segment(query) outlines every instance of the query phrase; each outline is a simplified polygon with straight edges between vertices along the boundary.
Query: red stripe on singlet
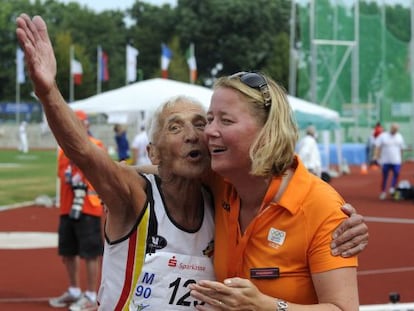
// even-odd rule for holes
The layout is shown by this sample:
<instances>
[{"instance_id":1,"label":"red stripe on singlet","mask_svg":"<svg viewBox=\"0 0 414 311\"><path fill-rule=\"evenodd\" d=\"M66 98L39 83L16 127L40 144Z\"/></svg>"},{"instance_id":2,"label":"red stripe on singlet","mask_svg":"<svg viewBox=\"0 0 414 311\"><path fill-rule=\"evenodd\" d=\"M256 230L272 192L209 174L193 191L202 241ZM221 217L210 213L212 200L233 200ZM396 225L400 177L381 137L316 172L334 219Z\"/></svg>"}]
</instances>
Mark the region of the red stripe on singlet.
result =
<instances>
[{"instance_id":1,"label":"red stripe on singlet","mask_svg":"<svg viewBox=\"0 0 414 311\"><path fill-rule=\"evenodd\" d=\"M123 308L125 304L128 299L130 293L132 282L134 269L135 253L136 246L137 232L139 230L135 230L133 234L131 235L129 239L128 256L127 260L125 276L125 280L122 292L120 296L120 298L116 306L114 311L122 311Z\"/></svg>"}]
</instances>

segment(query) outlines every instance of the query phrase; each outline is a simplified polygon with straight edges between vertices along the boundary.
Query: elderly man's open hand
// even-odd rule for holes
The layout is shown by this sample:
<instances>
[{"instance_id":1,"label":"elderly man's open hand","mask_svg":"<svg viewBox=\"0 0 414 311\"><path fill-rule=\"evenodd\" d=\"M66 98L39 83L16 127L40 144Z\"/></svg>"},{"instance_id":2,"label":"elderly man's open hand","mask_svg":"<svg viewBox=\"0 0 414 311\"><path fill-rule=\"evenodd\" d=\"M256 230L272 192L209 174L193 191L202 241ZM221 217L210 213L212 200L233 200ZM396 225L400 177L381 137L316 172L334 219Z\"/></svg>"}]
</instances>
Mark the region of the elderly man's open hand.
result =
<instances>
[{"instance_id":1,"label":"elderly man's open hand","mask_svg":"<svg viewBox=\"0 0 414 311\"><path fill-rule=\"evenodd\" d=\"M39 16L34 16L32 20L27 14L21 14L16 20L17 27L16 30L16 34L19 42L25 54L25 59L30 76L34 83L35 91L36 95L40 98L47 96L51 89L55 86L56 66L56 61L52 45L50 41L46 25L43 19Z\"/></svg>"},{"instance_id":2,"label":"elderly man's open hand","mask_svg":"<svg viewBox=\"0 0 414 311\"><path fill-rule=\"evenodd\" d=\"M351 204L346 204L341 208L343 212L349 216L347 220L341 223L335 231L333 235L334 239L331 244L332 254L336 256L341 255L339 256L348 257L358 254L364 250L368 244L369 234L368 227L364 221L363 216L358 214L356 210Z\"/></svg>"}]
</instances>

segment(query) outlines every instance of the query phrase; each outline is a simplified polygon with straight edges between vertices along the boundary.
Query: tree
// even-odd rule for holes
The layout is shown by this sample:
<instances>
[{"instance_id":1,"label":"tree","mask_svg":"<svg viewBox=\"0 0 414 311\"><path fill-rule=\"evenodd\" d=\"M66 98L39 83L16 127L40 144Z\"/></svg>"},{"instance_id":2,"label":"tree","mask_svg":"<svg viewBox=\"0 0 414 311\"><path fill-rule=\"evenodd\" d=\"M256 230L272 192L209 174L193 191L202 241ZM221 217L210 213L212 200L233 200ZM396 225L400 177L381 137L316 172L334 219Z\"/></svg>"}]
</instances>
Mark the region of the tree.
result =
<instances>
[{"instance_id":1,"label":"tree","mask_svg":"<svg viewBox=\"0 0 414 311\"><path fill-rule=\"evenodd\" d=\"M289 73L289 35L285 32L280 32L272 41L274 47L278 52L273 55L273 57L268 57L266 63L262 69L265 72L270 75L287 90L288 89Z\"/></svg>"},{"instance_id":2,"label":"tree","mask_svg":"<svg viewBox=\"0 0 414 311\"><path fill-rule=\"evenodd\" d=\"M279 33L288 33L289 28L288 23L290 5L287 1L279 0L259 0L255 1L245 0L236 1L228 0L209 0L201 1L179 0L177 8L178 19L177 32L185 46L194 41L197 51L196 55L200 78L208 78L211 70L218 63L223 63L223 70L219 74L230 74L242 70L264 70L272 58L279 54L285 54L289 51L282 51L275 43ZM269 67L269 74L283 77L282 73L273 72L277 67Z\"/></svg>"},{"instance_id":3,"label":"tree","mask_svg":"<svg viewBox=\"0 0 414 311\"><path fill-rule=\"evenodd\" d=\"M171 41L175 33L176 15L174 11L168 4L161 7L154 6L141 1L136 1L134 5L129 12L131 17L136 23L128 29L127 37L129 42L130 43L139 50L138 63L138 67L143 71L144 79L160 77L160 69L161 43L167 43Z\"/></svg>"},{"instance_id":4,"label":"tree","mask_svg":"<svg viewBox=\"0 0 414 311\"><path fill-rule=\"evenodd\" d=\"M31 15L40 14L48 24L51 40L55 47L58 69L57 81L65 97L69 97L69 48L73 43L76 47L76 58L82 62L84 73L84 83L76 88L75 94L78 99L96 94L97 45L101 45L109 57L110 80L102 84L102 91L117 88L125 84L125 46L130 43L139 50L138 69L143 72L143 78L147 79L160 76L161 43L166 43L173 50L174 56L170 64L170 78L188 82L188 67L185 61L185 52L190 43L194 43L198 70L199 84L211 78L212 70L218 63L222 63L222 70L218 72L218 76L244 70L260 70L270 75L288 89L289 61L289 23L291 2L284 0L205 0L201 1L187 0L178 0L176 8L168 5L157 6L138 0L134 4L126 13L113 10L97 13L74 2L66 4L53 0L0 0L0 25L2 32L0 39L0 100L15 100L15 52L17 44L14 22L18 12L26 12ZM399 39L408 42L410 38L410 13L408 8L397 5L386 7L387 28ZM379 6L371 1L362 1L360 5L361 14L378 14ZM31 86L29 82L21 85L22 100L30 99ZM328 27L322 27L325 32L333 31ZM303 45L310 45L303 37ZM320 0L328 5L330 0ZM125 24L126 16L131 23ZM344 10L337 14L346 14ZM329 20L330 16L325 16L325 20Z\"/></svg>"},{"instance_id":5,"label":"tree","mask_svg":"<svg viewBox=\"0 0 414 311\"><path fill-rule=\"evenodd\" d=\"M17 6L23 9L29 9L31 6L29 0L20 0L14 1L0 0L0 27L2 34L0 37L0 100L3 101L7 100L14 101L16 94L16 50L18 46L15 34L15 21L17 17ZM26 95L21 98L23 99L30 97L31 86L28 81L25 83L20 85L20 93Z\"/></svg>"}]
</instances>

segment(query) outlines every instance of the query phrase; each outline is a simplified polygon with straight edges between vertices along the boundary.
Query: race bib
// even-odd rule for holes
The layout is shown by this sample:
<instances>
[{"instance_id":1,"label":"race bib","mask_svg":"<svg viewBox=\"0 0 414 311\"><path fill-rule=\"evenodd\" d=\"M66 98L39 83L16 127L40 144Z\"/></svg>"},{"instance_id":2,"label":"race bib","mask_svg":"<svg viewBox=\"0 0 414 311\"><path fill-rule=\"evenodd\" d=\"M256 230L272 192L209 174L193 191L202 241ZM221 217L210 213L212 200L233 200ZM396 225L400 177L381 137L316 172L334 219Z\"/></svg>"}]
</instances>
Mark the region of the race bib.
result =
<instances>
[{"instance_id":1,"label":"race bib","mask_svg":"<svg viewBox=\"0 0 414 311\"><path fill-rule=\"evenodd\" d=\"M203 279L214 280L214 268L211 258L205 257L199 257L163 252L160 252L146 255L145 263L141 272L139 281L134 291L129 309L130 311L145 310L158 310L156 311L165 310L194 310L196 305L203 303L190 296L190 292L189 285Z\"/></svg>"}]
</instances>

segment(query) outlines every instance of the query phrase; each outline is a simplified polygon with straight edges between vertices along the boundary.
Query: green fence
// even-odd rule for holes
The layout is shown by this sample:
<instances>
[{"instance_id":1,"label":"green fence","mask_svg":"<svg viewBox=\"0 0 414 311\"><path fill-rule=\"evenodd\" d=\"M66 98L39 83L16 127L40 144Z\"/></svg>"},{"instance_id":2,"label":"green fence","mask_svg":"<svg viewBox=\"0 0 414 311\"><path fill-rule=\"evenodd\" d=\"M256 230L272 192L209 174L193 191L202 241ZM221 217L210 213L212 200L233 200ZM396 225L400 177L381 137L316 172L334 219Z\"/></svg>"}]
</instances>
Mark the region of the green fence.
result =
<instances>
[{"instance_id":1,"label":"green fence","mask_svg":"<svg viewBox=\"0 0 414 311\"><path fill-rule=\"evenodd\" d=\"M297 96L309 100L338 111L345 120L342 124L345 130L345 141L364 141L370 130L377 121L381 121L387 128L392 121L401 124L401 131L406 138L413 132L411 124L412 104L409 49L410 27L410 7L397 6L381 6L381 2L360 2L355 7L355 1L339 1L319 0L313 2L313 7L310 1L300 1L297 5L297 16L299 25L299 34L296 39L298 61ZM353 65L354 50L352 44L359 37L357 43L359 57L354 58L359 66ZM311 45L312 37L316 48L316 53L312 54ZM359 32L355 35L355 29L359 23ZM312 81L316 81L316 88L312 88ZM356 23L355 16L359 16L358 23ZM396 38L396 33L403 38ZM352 83L360 82L356 85Z\"/></svg>"}]
</instances>

